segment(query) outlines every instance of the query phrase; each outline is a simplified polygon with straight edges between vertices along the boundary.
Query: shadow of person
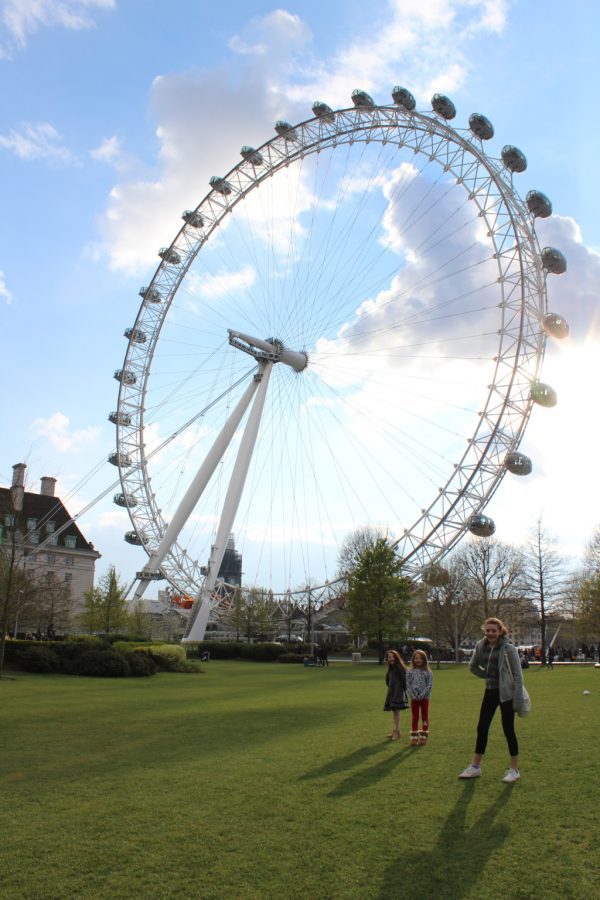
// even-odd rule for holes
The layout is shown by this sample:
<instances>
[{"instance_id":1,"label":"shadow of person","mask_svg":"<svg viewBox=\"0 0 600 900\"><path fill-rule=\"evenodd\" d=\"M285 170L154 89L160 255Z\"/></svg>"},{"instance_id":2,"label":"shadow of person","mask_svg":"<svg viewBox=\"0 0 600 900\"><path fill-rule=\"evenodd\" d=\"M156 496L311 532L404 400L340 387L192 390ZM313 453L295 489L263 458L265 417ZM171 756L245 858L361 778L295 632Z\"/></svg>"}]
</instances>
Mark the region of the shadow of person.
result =
<instances>
[{"instance_id":1,"label":"shadow of person","mask_svg":"<svg viewBox=\"0 0 600 900\"><path fill-rule=\"evenodd\" d=\"M442 898L446 900L460 900L468 894L482 875L489 858L506 839L511 830L508 823L495 821L510 798L512 786L506 785L492 804L484 810L472 824L467 824L467 811L476 787L474 781L465 781L458 800L443 824L434 847L429 851L402 855L385 870L379 897L386 900L401 895L404 900L426 900L430 898Z\"/></svg>"},{"instance_id":2,"label":"shadow of person","mask_svg":"<svg viewBox=\"0 0 600 900\"><path fill-rule=\"evenodd\" d=\"M321 766L315 769L300 775L298 780L308 780L320 778L325 778L331 775L351 769L360 764L371 756L380 752L389 745L389 740L383 740L373 744L358 748L346 756L333 759Z\"/></svg>"},{"instance_id":3,"label":"shadow of person","mask_svg":"<svg viewBox=\"0 0 600 900\"><path fill-rule=\"evenodd\" d=\"M342 797L372 786L380 780L389 776L395 767L414 755L414 751L406 747L389 755L385 758L367 768L361 769L348 775L345 779L328 793L328 797Z\"/></svg>"}]
</instances>

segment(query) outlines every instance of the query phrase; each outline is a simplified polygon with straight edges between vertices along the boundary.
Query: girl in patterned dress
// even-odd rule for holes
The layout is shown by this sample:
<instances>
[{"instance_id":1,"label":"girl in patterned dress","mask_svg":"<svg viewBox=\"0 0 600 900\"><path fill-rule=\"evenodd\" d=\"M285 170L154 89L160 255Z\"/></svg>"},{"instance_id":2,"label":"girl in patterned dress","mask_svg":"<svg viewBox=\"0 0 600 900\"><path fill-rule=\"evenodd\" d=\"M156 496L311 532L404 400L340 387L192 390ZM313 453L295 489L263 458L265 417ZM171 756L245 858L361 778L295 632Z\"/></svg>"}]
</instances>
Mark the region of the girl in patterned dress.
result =
<instances>
[{"instance_id":1,"label":"girl in patterned dress","mask_svg":"<svg viewBox=\"0 0 600 900\"><path fill-rule=\"evenodd\" d=\"M429 734L429 700L432 688L433 675L428 665L428 659L426 653L421 650L417 650L412 654L411 667L407 672L407 689L411 699L412 726L411 735L411 746L423 745L427 743ZM421 730L419 730L419 717L421 717Z\"/></svg>"}]
</instances>

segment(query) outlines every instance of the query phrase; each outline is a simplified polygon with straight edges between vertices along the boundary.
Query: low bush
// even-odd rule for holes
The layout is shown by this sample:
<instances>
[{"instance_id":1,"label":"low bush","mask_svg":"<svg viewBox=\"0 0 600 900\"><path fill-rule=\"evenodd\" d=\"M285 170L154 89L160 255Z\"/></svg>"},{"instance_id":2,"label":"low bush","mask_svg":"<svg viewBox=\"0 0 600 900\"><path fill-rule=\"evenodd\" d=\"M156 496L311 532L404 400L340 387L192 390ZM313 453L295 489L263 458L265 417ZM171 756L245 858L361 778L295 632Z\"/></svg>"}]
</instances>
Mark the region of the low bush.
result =
<instances>
[{"instance_id":1,"label":"low bush","mask_svg":"<svg viewBox=\"0 0 600 900\"><path fill-rule=\"evenodd\" d=\"M110 646L98 638L90 636L83 638L74 638L52 646L52 648L59 660L60 666L60 671L65 674L78 674L79 660L87 653L92 651L99 652L110 652Z\"/></svg>"},{"instance_id":2,"label":"low bush","mask_svg":"<svg viewBox=\"0 0 600 900\"><path fill-rule=\"evenodd\" d=\"M266 661L270 662L275 660L285 653L285 647L279 644L271 643L260 643L256 644L243 644L240 655L244 659L255 661Z\"/></svg>"},{"instance_id":3,"label":"low bush","mask_svg":"<svg viewBox=\"0 0 600 900\"><path fill-rule=\"evenodd\" d=\"M157 670L156 664L148 650L131 650L126 651L122 654L126 659L129 665L131 671L131 675L137 677L142 677L151 676L155 674Z\"/></svg>"},{"instance_id":4,"label":"low bush","mask_svg":"<svg viewBox=\"0 0 600 900\"><path fill-rule=\"evenodd\" d=\"M110 650L89 650L79 659L76 674L84 676L107 677L125 677L131 674L131 670L127 659L121 654Z\"/></svg>"},{"instance_id":5,"label":"low bush","mask_svg":"<svg viewBox=\"0 0 600 900\"><path fill-rule=\"evenodd\" d=\"M123 642L148 643L148 638L143 636L117 633L114 634L110 633L101 634L100 636L102 640L108 643L113 644L117 642Z\"/></svg>"},{"instance_id":6,"label":"low bush","mask_svg":"<svg viewBox=\"0 0 600 900\"><path fill-rule=\"evenodd\" d=\"M60 666L60 662L56 654L50 647L37 645L38 646L30 646L25 649L19 650L15 655L14 662L17 667L25 671L41 673L53 673L59 671Z\"/></svg>"},{"instance_id":7,"label":"low bush","mask_svg":"<svg viewBox=\"0 0 600 900\"><path fill-rule=\"evenodd\" d=\"M292 663L303 664L304 659L305 655L298 653L289 653L287 652L280 655L277 661L281 663Z\"/></svg>"},{"instance_id":8,"label":"low bush","mask_svg":"<svg viewBox=\"0 0 600 900\"><path fill-rule=\"evenodd\" d=\"M229 642L211 641L206 640L188 647L188 657L193 658L200 658L205 651L209 651L211 659L232 659L239 658L241 654L242 642L234 641Z\"/></svg>"},{"instance_id":9,"label":"low bush","mask_svg":"<svg viewBox=\"0 0 600 900\"><path fill-rule=\"evenodd\" d=\"M180 645L165 643L154 642L141 645L135 650L138 652L143 649L149 653L159 671L184 671L187 657L185 648Z\"/></svg>"}]
</instances>

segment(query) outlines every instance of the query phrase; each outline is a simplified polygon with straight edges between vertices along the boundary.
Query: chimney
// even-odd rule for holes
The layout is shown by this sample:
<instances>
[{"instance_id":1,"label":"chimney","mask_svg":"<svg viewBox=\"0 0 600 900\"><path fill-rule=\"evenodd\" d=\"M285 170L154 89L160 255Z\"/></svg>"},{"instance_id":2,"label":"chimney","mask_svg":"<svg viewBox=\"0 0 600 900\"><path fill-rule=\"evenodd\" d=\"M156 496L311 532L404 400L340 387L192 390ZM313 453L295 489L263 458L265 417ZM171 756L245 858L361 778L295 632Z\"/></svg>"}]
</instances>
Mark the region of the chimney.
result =
<instances>
[{"instance_id":1,"label":"chimney","mask_svg":"<svg viewBox=\"0 0 600 900\"><path fill-rule=\"evenodd\" d=\"M41 478L40 495L53 497L55 494L55 485L57 479L49 476L45 476Z\"/></svg>"},{"instance_id":2,"label":"chimney","mask_svg":"<svg viewBox=\"0 0 600 900\"><path fill-rule=\"evenodd\" d=\"M11 501L13 509L17 512L21 511L23 507L24 483L24 477L26 465L22 463L13 465L13 476L10 494L11 494Z\"/></svg>"},{"instance_id":3,"label":"chimney","mask_svg":"<svg viewBox=\"0 0 600 900\"><path fill-rule=\"evenodd\" d=\"M21 463L13 465L13 472L12 487L24 487L24 477L26 466L26 464Z\"/></svg>"}]
</instances>

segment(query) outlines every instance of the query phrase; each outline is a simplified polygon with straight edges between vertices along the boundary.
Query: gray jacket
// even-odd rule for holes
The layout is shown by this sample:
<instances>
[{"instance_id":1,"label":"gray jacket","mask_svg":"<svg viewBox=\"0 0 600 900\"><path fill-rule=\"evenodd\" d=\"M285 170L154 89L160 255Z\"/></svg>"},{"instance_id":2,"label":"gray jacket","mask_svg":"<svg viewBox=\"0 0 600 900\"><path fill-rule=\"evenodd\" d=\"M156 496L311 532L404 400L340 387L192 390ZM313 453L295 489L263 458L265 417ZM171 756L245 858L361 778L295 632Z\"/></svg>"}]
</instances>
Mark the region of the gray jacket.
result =
<instances>
[{"instance_id":1,"label":"gray jacket","mask_svg":"<svg viewBox=\"0 0 600 900\"><path fill-rule=\"evenodd\" d=\"M512 699L514 711L519 711L525 704L523 688L523 677L519 658L517 650L506 636L501 636L498 643L499 649L499 684L500 702L505 702ZM478 677L486 679L487 673L484 663L483 649L486 642L485 637L477 643L469 665L470 671Z\"/></svg>"}]
</instances>

